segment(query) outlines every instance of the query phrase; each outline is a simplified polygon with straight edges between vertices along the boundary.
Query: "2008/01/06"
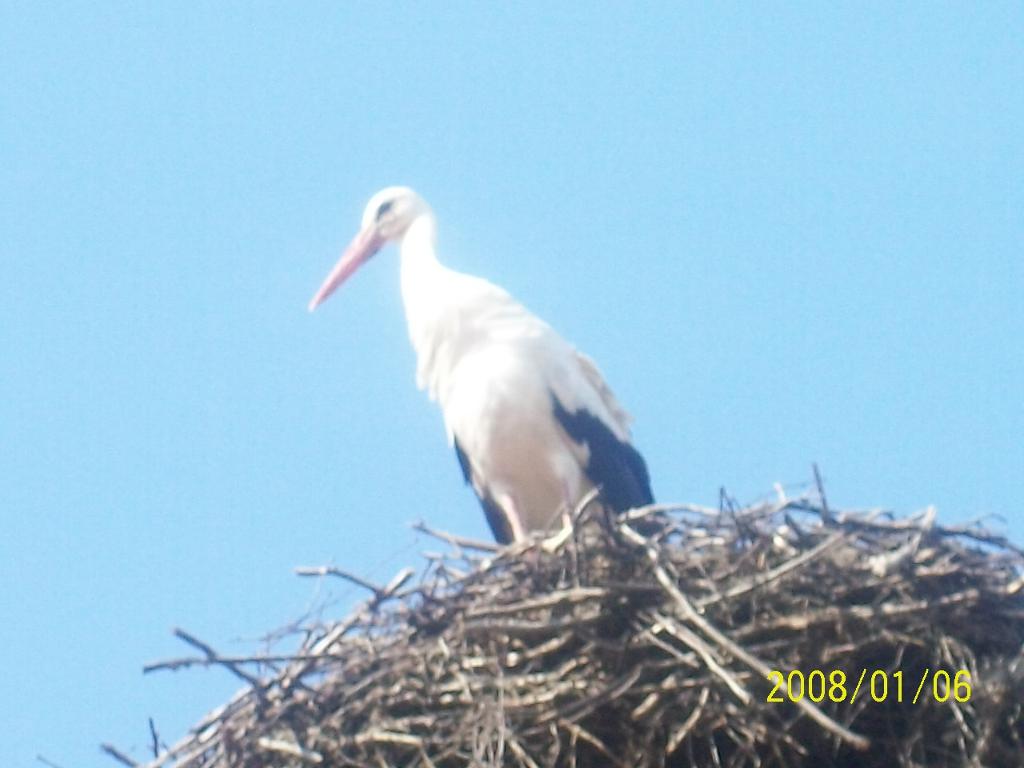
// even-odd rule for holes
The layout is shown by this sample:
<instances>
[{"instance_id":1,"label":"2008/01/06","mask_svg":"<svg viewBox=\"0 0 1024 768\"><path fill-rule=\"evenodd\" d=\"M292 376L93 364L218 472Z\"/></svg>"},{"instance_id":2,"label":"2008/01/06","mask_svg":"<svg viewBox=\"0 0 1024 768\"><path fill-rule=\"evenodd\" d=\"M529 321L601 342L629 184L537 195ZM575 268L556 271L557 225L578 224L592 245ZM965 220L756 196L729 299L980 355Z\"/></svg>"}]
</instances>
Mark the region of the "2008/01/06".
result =
<instances>
[{"instance_id":1,"label":"2008/01/06","mask_svg":"<svg viewBox=\"0 0 1024 768\"><path fill-rule=\"evenodd\" d=\"M766 699L769 703L797 702L805 696L817 704L826 698L835 703L845 702L850 693L845 672L835 669L826 673L818 668L805 675L801 670L793 670L786 674L778 670L771 670L768 674L768 680L774 684ZM952 698L959 703L969 702L971 695L971 678L969 670L960 670L953 673L939 668L933 673L926 667L911 702L917 704L930 675L932 683L930 692L935 701L942 703ZM892 692L898 702L904 702L904 674L902 670L891 672L881 669L872 670L868 681L868 693L873 701L880 703L887 700ZM851 704L855 702L868 674L869 669L863 668L849 700ZM890 692L890 677L895 684ZM784 695L779 694L781 688Z\"/></svg>"}]
</instances>

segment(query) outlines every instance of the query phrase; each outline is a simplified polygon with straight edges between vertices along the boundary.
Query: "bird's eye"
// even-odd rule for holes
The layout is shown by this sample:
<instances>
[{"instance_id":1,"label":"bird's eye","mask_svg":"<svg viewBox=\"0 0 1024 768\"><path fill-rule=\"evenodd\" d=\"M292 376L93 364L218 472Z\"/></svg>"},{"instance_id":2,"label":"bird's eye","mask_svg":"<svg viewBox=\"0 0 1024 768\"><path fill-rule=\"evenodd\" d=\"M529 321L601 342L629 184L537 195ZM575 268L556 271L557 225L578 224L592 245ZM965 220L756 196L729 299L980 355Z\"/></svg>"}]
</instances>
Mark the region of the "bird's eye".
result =
<instances>
[{"instance_id":1,"label":"bird's eye","mask_svg":"<svg viewBox=\"0 0 1024 768\"><path fill-rule=\"evenodd\" d=\"M379 220L391 210L394 204L394 200L389 200L382 203L379 207L376 214L376 219Z\"/></svg>"}]
</instances>

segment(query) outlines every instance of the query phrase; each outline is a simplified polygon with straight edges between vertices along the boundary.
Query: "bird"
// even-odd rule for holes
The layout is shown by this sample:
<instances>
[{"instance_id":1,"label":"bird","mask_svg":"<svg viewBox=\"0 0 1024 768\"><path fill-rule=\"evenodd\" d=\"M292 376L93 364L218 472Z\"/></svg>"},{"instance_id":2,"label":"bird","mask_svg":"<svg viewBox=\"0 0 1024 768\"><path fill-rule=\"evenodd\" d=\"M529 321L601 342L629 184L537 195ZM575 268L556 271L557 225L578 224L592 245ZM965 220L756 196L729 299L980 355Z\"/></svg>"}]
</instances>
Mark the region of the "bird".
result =
<instances>
[{"instance_id":1,"label":"bird","mask_svg":"<svg viewBox=\"0 0 1024 768\"><path fill-rule=\"evenodd\" d=\"M619 404L594 362L501 288L484 279L448 268L437 258L437 221L427 201L409 187L391 186L374 193L365 208L360 229L307 305L311 313L389 242L398 243L400 254L400 284L409 337L417 358L416 382L441 407L449 445L453 447L464 479L477 495L496 542L505 545L565 527L570 512L592 493L606 510L617 513L654 503L645 459L631 442L630 417Z\"/></svg>"}]
</instances>

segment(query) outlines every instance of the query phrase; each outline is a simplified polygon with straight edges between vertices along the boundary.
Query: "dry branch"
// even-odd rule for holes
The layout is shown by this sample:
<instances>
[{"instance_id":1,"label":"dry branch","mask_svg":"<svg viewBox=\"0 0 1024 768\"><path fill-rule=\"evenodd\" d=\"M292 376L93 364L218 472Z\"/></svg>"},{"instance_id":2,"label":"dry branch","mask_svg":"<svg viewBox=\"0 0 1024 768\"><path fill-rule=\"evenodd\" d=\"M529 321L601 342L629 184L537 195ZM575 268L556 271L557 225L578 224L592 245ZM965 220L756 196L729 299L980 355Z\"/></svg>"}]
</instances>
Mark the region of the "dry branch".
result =
<instances>
[{"instance_id":1,"label":"dry branch","mask_svg":"<svg viewBox=\"0 0 1024 768\"><path fill-rule=\"evenodd\" d=\"M184 631L177 634L203 655L150 664L147 670L221 664L251 685L148 765L187 768L350 766L526 766L745 767L962 766L1015 765L1024 751L1024 556L1018 547L979 526L943 528L932 511L899 520L879 511L845 512L825 506L817 472L818 494L739 508L724 496L722 512L686 504L633 511L615 523L582 508L573 528L547 540L501 548L418 527L450 547L447 553L430 557L424 577L407 587L409 568L382 588L337 568L302 569L303 574L339 576L369 589L373 596L341 622L295 627L296 652L225 657ZM848 688L846 697L771 703L769 671L844 672ZM924 686L925 670L970 673L971 696L959 702L938 682ZM871 676L882 669L889 695L872 698ZM869 681L854 702L849 697L863 670ZM903 701L896 701L895 674L902 673ZM109 754L130 765L131 758L110 746ZM919 680L926 694L909 703Z\"/></svg>"}]
</instances>

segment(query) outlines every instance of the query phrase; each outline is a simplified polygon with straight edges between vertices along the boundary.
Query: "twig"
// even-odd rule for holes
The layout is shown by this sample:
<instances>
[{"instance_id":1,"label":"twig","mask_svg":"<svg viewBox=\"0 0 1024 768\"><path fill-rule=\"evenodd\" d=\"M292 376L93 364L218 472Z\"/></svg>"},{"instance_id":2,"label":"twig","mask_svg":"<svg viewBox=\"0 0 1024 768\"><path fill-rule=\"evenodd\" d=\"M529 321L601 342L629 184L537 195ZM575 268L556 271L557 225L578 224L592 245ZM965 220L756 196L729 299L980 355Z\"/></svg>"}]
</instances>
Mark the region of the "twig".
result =
<instances>
[{"instance_id":1,"label":"twig","mask_svg":"<svg viewBox=\"0 0 1024 768\"><path fill-rule=\"evenodd\" d=\"M584 741L601 753L605 759L612 765L622 768L626 768L627 764L613 754L611 750L603 741L586 729L574 722L564 719L559 719L557 725L569 732L575 737Z\"/></svg>"},{"instance_id":2,"label":"twig","mask_svg":"<svg viewBox=\"0 0 1024 768\"><path fill-rule=\"evenodd\" d=\"M297 758L304 762L317 765L323 763L323 756L318 752L302 748L297 744L283 740L262 737L257 740L257 747L266 751L275 752Z\"/></svg>"},{"instance_id":3,"label":"twig","mask_svg":"<svg viewBox=\"0 0 1024 768\"><path fill-rule=\"evenodd\" d=\"M102 743L99 749L124 765L134 768L138 765L138 763L110 743Z\"/></svg>"},{"instance_id":4,"label":"twig","mask_svg":"<svg viewBox=\"0 0 1024 768\"><path fill-rule=\"evenodd\" d=\"M802 567L817 558L845 539L845 533L839 532L827 538L814 547L768 571L758 574L737 584L726 591L698 603L702 610L711 604L726 599L733 599L753 590L766 585Z\"/></svg>"},{"instance_id":5,"label":"twig","mask_svg":"<svg viewBox=\"0 0 1024 768\"><path fill-rule=\"evenodd\" d=\"M454 546L488 552L499 552L500 546L493 543L465 537L459 536L430 527L424 521L418 521L412 525L413 529Z\"/></svg>"},{"instance_id":6,"label":"twig","mask_svg":"<svg viewBox=\"0 0 1024 768\"><path fill-rule=\"evenodd\" d=\"M670 754L676 751L681 743L692 730L702 715L710 693L710 688L705 687L701 692L698 702L691 712L679 727L670 734L666 748L666 752Z\"/></svg>"},{"instance_id":7,"label":"twig","mask_svg":"<svg viewBox=\"0 0 1024 768\"><path fill-rule=\"evenodd\" d=\"M821 515L823 520L830 522L834 520L834 516L830 510L828 504L821 475L818 464L815 461L812 465L814 480L821 507Z\"/></svg>"},{"instance_id":8,"label":"twig","mask_svg":"<svg viewBox=\"0 0 1024 768\"><path fill-rule=\"evenodd\" d=\"M173 628L172 633L181 640L201 651L210 663L222 666L258 690L262 689L263 684L260 680L239 667L239 665L219 655L212 647L196 638L187 632L179 628Z\"/></svg>"},{"instance_id":9,"label":"twig","mask_svg":"<svg viewBox=\"0 0 1024 768\"><path fill-rule=\"evenodd\" d=\"M155 758L159 757L160 749L160 742L153 718L149 716L148 721L149 730L151 738L151 748L154 759Z\"/></svg>"},{"instance_id":10,"label":"twig","mask_svg":"<svg viewBox=\"0 0 1024 768\"><path fill-rule=\"evenodd\" d=\"M728 651L733 656L746 664L767 680L771 670L769 666L739 646L728 638L696 611L661 565L659 554L646 539L626 525L620 528L632 540L645 548L654 568L657 579L661 583L680 609L683 617L699 628L702 632ZM801 698L793 703L821 725L835 734L844 741L861 750L866 750L871 744L869 739L852 731L836 722L806 698Z\"/></svg>"},{"instance_id":11,"label":"twig","mask_svg":"<svg viewBox=\"0 0 1024 768\"><path fill-rule=\"evenodd\" d=\"M149 673L162 670L172 671L192 667L205 667L225 665L240 665L249 664L267 666L275 664L309 661L322 661L332 658L334 654L326 653L296 653L294 654L265 654L230 656L217 656L213 658L208 656L196 657L182 657L173 659L151 662L143 666L143 673Z\"/></svg>"},{"instance_id":12,"label":"twig","mask_svg":"<svg viewBox=\"0 0 1024 768\"><path fill-rule=\"evenodd\" d=\"M295 622L269 638L297 640L292 653L222 656L203 643L192 657L152 664L147 669L232 665L264 680L261 688L248 687L201 720L190 735L160 753L146 768L223 768L252 764L406 765L427 768L471 762L522 767L561 764L575 768L594 762L649 768L678 763L792 767L826 763L867 743L861 733L872 733L872 751L856 756L866 768L914 766L933 763L1012 765L1020 751L1017 659L1024 630L1024 556L991 540L977 547L967 531L943 529L924 516L893 519L881 510L825 514L813 487L802 497L777 495L741 509L723 492L723 512L685 505L633 510L601 526L574 516L558 535L475 552L470 541L442 534L446 551L425 560L419 577L406 568L384 586L354 578L371 595L340 621ZM853 707L806 704L765 705L768 663L782 670L885 670L968 669L976 698L958 708L922 701L919 706L885 710L892 728L874 728L877 712L864 691ZM658 511L657 531L647 538L630 525ZM304 573L349 578L349 572L327 566ZM152 723L149 742L161 744Z\"/></svg>"},{"instance_id":13,"label":"twig","mask_svg":"<svg viewBox=\"0 0 1024 768\"><path fill-rule=\"evenodd\" d=\"M332 576L344 579L368 590L377 595L383 592L383 588L350 572L334 566L317 566L313 567L297 567L292 570L296 575L304 577L317 577Z\"/></svg>"}]
</instances>

